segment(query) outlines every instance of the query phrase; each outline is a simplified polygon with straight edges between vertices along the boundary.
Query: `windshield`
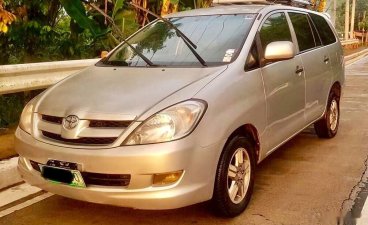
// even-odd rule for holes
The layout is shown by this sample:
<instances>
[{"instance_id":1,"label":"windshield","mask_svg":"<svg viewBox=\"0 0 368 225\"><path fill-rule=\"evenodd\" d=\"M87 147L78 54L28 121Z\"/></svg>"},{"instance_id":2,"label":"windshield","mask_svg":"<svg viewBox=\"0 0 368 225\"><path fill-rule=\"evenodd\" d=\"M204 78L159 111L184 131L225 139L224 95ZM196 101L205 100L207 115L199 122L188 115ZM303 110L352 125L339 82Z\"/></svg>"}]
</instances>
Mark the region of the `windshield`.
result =
<instances>
[{"instance_id":1,"label":"windshield","mask_svg":"<svg viewBox=\"0 0 368 225\"><path fill-rule=\"evenodd\" d=\"M186 35L191 41L197 45L196 51L203 58L207 65L219 65L231 62L238 54L242 46L255 17L255 14L239 14L235 15L218 15L170 18L170 21ZM183 41L181 37L177 35L175 30L162 21L156 20L128 40L129 43L133 46L154 64L162 66L202 66L198 60ZM127 44L123 44L113 52L108 59L103 62L105 64L119 66L147 66L146 62L138 55Z\"/></svg>"}]
</instances>

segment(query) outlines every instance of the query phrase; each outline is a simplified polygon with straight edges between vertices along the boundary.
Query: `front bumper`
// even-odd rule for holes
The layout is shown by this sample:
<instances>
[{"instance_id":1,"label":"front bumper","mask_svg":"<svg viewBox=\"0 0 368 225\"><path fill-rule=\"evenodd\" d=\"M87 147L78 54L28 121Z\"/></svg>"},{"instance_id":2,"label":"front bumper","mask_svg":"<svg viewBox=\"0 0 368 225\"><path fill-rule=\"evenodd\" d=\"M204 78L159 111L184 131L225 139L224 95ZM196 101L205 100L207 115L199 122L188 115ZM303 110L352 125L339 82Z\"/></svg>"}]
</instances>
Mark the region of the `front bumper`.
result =
<instances>
[{"instance_id":1,"label":"front bumper","mask_svg":"<svg viewBox=\"0 0 368 225\"><path fill-rule=\"evenodd\" d=\"M218 143L204 148L193 145L194 141L190 136L184 139L172 142L158 144L137 146L129 146L107 149L83 149L67 148L44 143L35 139L21 129L17 129L16 134L15 149L20 154L18 168L20 173L25 181L44 190L67 197L90 202L142 209L170 209L182 207L211 199L212 195L216 168L223 143ZM43 164L51 159L77 163L80 167L81 172L112 174L131 174L130 184L126 187L90 185L85 188L79 188L61 184L56 184L44 179L37 170L32 168L30 160ZM175 183L168 186L156 186L152 185L153 174L170 172L184 170L183 176Z\"/></svg>"}]
</instances>

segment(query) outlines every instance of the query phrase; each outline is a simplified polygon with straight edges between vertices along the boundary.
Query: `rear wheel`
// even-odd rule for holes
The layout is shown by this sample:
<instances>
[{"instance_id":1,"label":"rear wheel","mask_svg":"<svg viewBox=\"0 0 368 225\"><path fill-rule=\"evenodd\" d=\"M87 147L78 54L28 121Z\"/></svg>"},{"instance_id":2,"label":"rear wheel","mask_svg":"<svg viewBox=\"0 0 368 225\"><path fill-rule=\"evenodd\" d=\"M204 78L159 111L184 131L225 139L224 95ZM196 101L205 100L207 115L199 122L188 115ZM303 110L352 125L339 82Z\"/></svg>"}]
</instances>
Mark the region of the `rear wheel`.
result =
<instances>
[{"instance_id":1,"label":"rear wheel","mask_svg":"<svg viewBox=\"0 0 368 225\"><path fill-rule=\"evenodd\" d=\"M226 146L221 156L218 167L216 177L214 192L212 201L216 214L226 217L233 217L238 215L244 211L251 198L254 182L255 159L253 145L246 137L237 136L232 138Z\"/></svg>"},{"instance_id":2,"label":"rear wheel","mask_svg":"<svg viewBox=\"0 0 368 225\"><path fill-rule=\"evenodd\" d=\"M329 96L329 98L326 111L323 117L314 124L314 126L317 136L321 138L332 138L336 135L338 130L340 113L339 104L339 97L335 94L332 91Z\"/></svg>"}]
</instances>

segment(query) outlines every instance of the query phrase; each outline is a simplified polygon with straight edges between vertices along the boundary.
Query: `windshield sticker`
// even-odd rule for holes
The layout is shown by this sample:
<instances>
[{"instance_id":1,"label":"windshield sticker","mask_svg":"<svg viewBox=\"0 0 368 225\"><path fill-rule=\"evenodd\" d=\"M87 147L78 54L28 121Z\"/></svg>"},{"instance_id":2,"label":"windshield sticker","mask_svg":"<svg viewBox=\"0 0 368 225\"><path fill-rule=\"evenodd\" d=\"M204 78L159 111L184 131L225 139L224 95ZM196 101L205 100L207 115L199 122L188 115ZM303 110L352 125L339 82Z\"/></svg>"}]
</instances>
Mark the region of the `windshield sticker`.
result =
<instances>
[{"instance_id":1,"label":"windshield sticker","mask_svg":"<svg viewBox=\"0 0 368 225\"><path fill-rule=\"evenodd\" d=\"M235 49L228 49L225 54L224 59L223 57L223 62L231 62L231 60L235 52Z\"/></svg>"}]
</instances>

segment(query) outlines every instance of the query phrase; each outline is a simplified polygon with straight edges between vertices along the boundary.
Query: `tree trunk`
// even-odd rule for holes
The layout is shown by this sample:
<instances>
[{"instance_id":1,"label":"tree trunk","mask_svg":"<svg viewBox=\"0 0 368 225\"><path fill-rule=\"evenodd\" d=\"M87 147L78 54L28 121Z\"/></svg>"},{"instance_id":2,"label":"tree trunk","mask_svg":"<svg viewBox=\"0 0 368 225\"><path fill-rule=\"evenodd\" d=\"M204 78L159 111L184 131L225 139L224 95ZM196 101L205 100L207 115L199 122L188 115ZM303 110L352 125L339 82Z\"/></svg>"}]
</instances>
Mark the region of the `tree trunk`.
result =
<instances>
[{"instance_id":1,"label":"tree trunk","mask_svg":"<svg viewBox=\"0 0 368 225\"><path fill-rule=\"evenodd\" d=\"M346 0L345 9L345 29L344 36L345 40L348 40L349 38L349 11L350 7L349 4L350 4L349 0Z\"/></svg>"},{"instance_id":2,"label":"tree trunk","mask_svg":"<svg viewBox=\"0 0 368 225\"><path fill-rule=\"evenodd\" d=\"M350 33L350 38L354 38L354 31L355 15L355 10L356 0L352 0L352 13L351 18Z\"/></svg>"}]
</instances>

